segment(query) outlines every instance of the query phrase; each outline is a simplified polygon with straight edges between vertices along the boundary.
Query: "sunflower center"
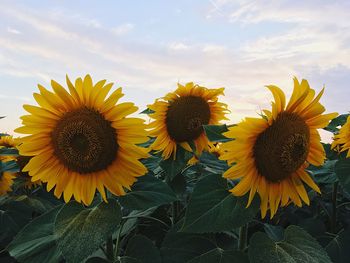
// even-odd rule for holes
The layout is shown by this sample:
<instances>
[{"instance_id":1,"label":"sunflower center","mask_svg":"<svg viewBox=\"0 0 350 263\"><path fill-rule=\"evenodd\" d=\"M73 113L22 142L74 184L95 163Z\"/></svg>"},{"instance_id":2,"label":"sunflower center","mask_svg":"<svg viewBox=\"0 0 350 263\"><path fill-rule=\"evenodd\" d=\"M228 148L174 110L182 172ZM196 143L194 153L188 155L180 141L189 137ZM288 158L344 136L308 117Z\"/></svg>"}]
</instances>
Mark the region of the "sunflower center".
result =
<instances>
[{"instance_id":1,"label":"sunflower center","mask_svg":"<svg viewBox=\"0 0 350 263\"><path fill-rule=\"evenodd\" d=\"M66 113L58 122L52 133L52 140L55 154L62 163L70 170L84 174L87 173L96 172L106 168L112 163L116 156L118 148L115 129L111 125L100 113L94 110L84 107L71 112Z\"/></svg>"},{"instance_id":2,"label":"sunflower center","mask_svg":"<svg viewBox=\"0 0 350 263\"><path fill-rule=\"evenodd\" d=\"M308 126L301 117L294 113L282 112L273 123L273 124L258 136L254 146L253 154L259 174L265 177L269 181L274 182L278 182L290 176L302 166L305 162L309 151L310 132Z\"/></svg>"},{"instance_id":3,"label":"sunflower center","mask_svg":"<svg viewBox=\"0 0 350 263\"><path fill-rule=\"evenodd\" d=\"M181 97L174 101L169 105L166 117L166 124L168 133L172 139L178 142L192 141L199 137L203 131L202 125L208 124L210 119L210 110L209 105L203 98L194 96L184 96L186 97Z\"/></svg>"}]
</instances>

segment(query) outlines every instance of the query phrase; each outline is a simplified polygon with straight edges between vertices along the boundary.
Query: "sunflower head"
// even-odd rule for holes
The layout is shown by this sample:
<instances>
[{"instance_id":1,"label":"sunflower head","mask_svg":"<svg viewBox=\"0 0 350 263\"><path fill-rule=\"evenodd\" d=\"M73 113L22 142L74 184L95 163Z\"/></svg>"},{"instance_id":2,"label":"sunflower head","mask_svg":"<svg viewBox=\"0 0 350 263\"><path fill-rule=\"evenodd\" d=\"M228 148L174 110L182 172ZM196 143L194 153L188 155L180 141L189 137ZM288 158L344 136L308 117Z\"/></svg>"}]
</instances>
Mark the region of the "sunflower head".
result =
<instances>
[{"instance_id":1,"label":"sunflower head","mask_svg":"<svg viewBox=\"0 0 350 263\"><path fill-rule=\"evenodd\" d=\"M295 77L293 93L287 106L284 92L276 86L267 86L274 96L274 100L271 111L265 109L263 118L247 118L236 126L230 127L225 136L236 139L222 144L222 153L219 159L226 160L229 164L236 163L224 173L224 177L231 179L242 179L231 191L234 195L241 196L249 192L249 198L247 206L249 206L255 194L259 194L261 201L261 211L262 217L266 216L267 210L270 210L270 216L273 217L279 206L285 206L291 202L302 207L302 201L309 205L309 198L304 187L303 182L319 193L319 188L305 170L309 163L316 166L322 165L325 159L325 152L320 141L320 136L317 129L325 127L338 113L322 114L326 109L319 103L323 90L316 96L314 91L304 79L300 84Z\"/></svg>"},{"instance_id":2,"label":"sunflower head","mask_svg":"<svg viewBox=\"0 0 350 263\"><path fill-rule=\"evenodd\" d=\"M203 125L212 124L217 124L222 120L227 119L224 115L228 112L227 105L218 101L218 96L223 94L224 88L214 89L209 89L190 82L185 85L178 84L178 88L173 92L160 99L156 100L154 104L147 107L154 112L149 115L154 121L148 125L151 130L151 134L157 138L149 148L161 152L164 159L168 159L171 155L176 156L176 150L178 145L189 151L193 151L188 143L193 142L198 155L204 150L208 150L209 141L206 137L203 129Z\"/></svg>"},{"instance_id":3,"label":"sunflower head","mask_svg":"<svg viewBox=\"0 0 350 263\"><path fill-rule=\"evenodd\" d=\"M14 136L7 135L5 136L1 136L0 139L0 148L15 148L17 146L17 142L16 141L13 137ZM0 156L0 160L7 161L14 160L17 158L14 156L6 156L2 155L4 156Z\"/></svg>"},{"instance_id":4,"label":"sunflower head","mask_svg":"<svg viewBox=\"0 0 350 263\"><path fill-rule=\"evenodd\" d=\"M2 196L6 194L6 193L11 191L11 187L13 183L13 179L15 178L14 174L9 172L0 172L0 196Z\"/></svg>"},{"instance_id":5,"label":"sunflower head","mask_svg":"<svg viewBox=\"0 0 350 263\"><path fill-rule=\"evenodd\" d=\"M19 168L19 172L16 175L16 177L21 179L22 181L23 179L23 187L27 189L32 189L37 187L41 185L42 184L40 180L40 179L33 182L31 181L32 177L30 176L29 176L28 172L23 172L23 168L28 164L31 158L30 156L18 156L17 160L17 164Z\"/></svg>"},{"instance_id":6,"label":"sunflower head","mask_svg":"<svg viewBox=\"0 0 350 263\"><path fill-rule=\"evenodd\" d=\"M62 195L67 203L74 195L76 201L89 205L92 201L97 188L102 197L106 201L105 187L115 195L125 195L125 188L129 189L132 184L136 181L136 177L144 175L147 170L139 160L148 156L147 150L136 145L146 142L148 138L143 119L133 118L126 117L139 109L130 102L116 103L123 95L120 87L108 96L113 84L102 80L94 84L90 76L86 75L84 79L77 78L74 85L67 76L66 80L69 91L55 81L51 80L52 92L38 84L39 93L34 93L34 97L39 106L24 105L24 109L30 114L21 117L23 125L15 131L28 135L20 139L21 144L17 147L21 155L32 157L22 171L30 174L32 182L41 181L47 184L48 191L55 187L54 193L59 199Z\"/></svg>"},{"instance_id":7,"label":"sunflower head","mask_svg":"<svg viewBox=\"0 0 350 263\"><path fill-rule=\"evenodd\" d=\"M343 152L348 151L346 157L346 158L350 158L350 116L348 116L346 123L342 126L338 133L334 137L334 139L332 143L332 149L336 149L340 152Z\"/></svg>"}]
</instances>

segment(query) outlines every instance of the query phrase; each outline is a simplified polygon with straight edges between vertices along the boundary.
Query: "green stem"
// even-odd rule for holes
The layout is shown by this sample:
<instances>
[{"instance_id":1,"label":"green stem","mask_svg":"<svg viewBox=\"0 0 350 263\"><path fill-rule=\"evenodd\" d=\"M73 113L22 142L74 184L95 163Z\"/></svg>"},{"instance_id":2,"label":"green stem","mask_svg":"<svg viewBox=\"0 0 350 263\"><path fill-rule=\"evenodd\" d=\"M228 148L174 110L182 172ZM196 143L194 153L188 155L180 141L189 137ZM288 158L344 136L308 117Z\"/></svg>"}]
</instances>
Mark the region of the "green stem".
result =
<instances>
[{"instance_id":1,"label":"green stem","mask_svg":"<svg viewBox=\"0 0 350 263\"><path fill-rule=\"evenodd\" d=\"M123 219L138 218L144 218L153 220L158 222L162 224L168 228L169 228L169 225L164 222L163 221L153 217L149 216L126 216L124 217L123 218Z\"/></svg>"},{"instance_id":2,"label":"green stem","mask_svg":"<svg viewBox=\"0 0 350 263\"><path fill-rule=\"evenodd\" d=\"M241 226L239 230L239 237L238 248L240 251L244 251L247 245L248 231L248 224L244 224L246 225Z\"/></svg>"},{"instance_id":3,"label":"green stem","mask_svg":"<svg viewBox=\"0 0 350 263\"><path fill-rule=\"evenodd\" d=\"M331 231L332 233L336 233L337 214L337 200L338 186L339 182L335 182L333 186L332 199L332 208L331 225Z\"/></svg>"},{"instance_id":4,"label":"green stem","mask_svg":"<svg viewBox=\"0 0 350 263\"><path fill-rule=\"evenodd\" d=\"M113 244L113 240L111 235L107 240L106 245L106 255L109 260L114 261L114 257Z\"/></svg>"},{"instance_id":5,"label":"green stem","mask_svg":"<svg viewBox=\"0 0 350 263\"><path fill-rule=\"evenodd\" d=\"M122 222L120 225L120 227L117 233L117 237L115 245L115 249L114 258L117 258L118 257L119 247L120 237L124 223Z\"/></svg>"}]
</instances>

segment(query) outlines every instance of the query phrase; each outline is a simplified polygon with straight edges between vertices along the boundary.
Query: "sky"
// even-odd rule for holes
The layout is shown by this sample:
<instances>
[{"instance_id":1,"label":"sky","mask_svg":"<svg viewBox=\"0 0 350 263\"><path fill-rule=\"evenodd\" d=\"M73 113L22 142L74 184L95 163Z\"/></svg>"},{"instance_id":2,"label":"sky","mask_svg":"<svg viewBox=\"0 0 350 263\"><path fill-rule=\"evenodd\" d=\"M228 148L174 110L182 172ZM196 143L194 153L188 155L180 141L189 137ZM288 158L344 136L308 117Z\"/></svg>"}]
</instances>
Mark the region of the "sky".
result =
<instances>
[{"instance_id":1,"label":"sky","mask_svg":"<svg viewBox=\"0 0 350 263\"><path fill-rule=\"evenodd\" d=\"M32 95L40 84L50 89L50 80L54 79L65 86L65 74L72 79L90 74L95 82L103 78L115 83L115 88L122 86L125 94L123 101L132 101L143 110L156 99L175 89L177 84L191 81L209 88L225 87L226 96L221 99L230 105L230 122L235 123L248 116L255 117L262 109L269 108L272 97L265 85L273 84L279 86L290 96L293 86L293 77L305 78L317 92L325 85L326 90L321 100L329 112L345 113L349 111L350 85L350 1L325 1L317 0L307 1L183 0L172 1L156 0L141 1L99 0L51 0L47 1L33 0L0 0L0 116L7 116L0 120L0 132L14 134L13 130L21 125L19 117L25 114L22 104L36 104Z\"/></svg>"}]
</instances>

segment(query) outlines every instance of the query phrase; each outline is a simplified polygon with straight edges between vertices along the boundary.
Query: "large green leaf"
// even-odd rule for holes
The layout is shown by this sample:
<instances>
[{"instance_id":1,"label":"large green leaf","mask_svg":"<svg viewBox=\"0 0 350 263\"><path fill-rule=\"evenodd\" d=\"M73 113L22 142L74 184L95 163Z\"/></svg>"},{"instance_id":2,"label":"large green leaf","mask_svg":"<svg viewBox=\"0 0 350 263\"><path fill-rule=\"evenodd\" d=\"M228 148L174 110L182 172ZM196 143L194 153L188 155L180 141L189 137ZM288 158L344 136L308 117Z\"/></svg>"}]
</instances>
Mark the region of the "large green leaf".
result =
<instances>
[{"instance_id":1,"label":"large green leaf","mask_svg":"<svg viewBox=\"0 0 350 263\"><path fill-rule=\"evenodd\" d=\"M0 156L18 156L18 150L16 148L12 148L2 147L0 149Z\"/></svg>"},{"instance_id":2,"label":"large green leaf","mask_svg":"<svg viewBox=\"0 0 350 263\"><path fill-rule=\"evenodd\" d=\"M8 172L15 173L19 171L19 168L15 160L11 160L11 161L4 162L0 161L0 175L3 172Z\"/></svg>"},{"instance_id":3,"label":"large green leaf","mask_svg":"<svg viewBox=\"0 0 350 263\"><path fill-rule=\"evenodd\" d=\"M238 251L230 250L226 251L219 248L216 248L197 257L187 262L188 263L233 263L231 262L240 263L249 263L249 261L247 255L242 252Z\"/></svg>"},{"instance_id":4,"label":"large green leaf","mask_svg":"<svg viewBox=\"0 0 350 263\"><path fill-rule=\"evenodd\" d=\"M213 154L207 152L203 152L200 157L200 162L204 169L206 171L212 174L221 174L227 170L229 168L226 161L219 160L218 157Z\"/></svg>"},{"instance_id":5,"label":"large green leaf","mask_svg":"<svg viewBox=\"0 0 350 263\"><path fill-rule=\"evenodd\" d=\"M37 218L32 221L21 230L10 244L8 248L10 255L20 262L30 263L45 262L58 262L61 257L61 251L56 247L55 237L53 233L54 223L55 218L61 207L57 207L45 214Z\"/></svg>"},{"instance_id":6,"label":"large green leaf","mask_svg":"<svg viewBox=\"0 0 350 263\"><path fill-rule=\"evenodd\" d=\"M176 200L176 195L168 185L160 180L156 178L150 174L140 177L136 183L132 186L132 190L124 196L119 197L119 201L123 207L133 210L144 210L148 208L165 204L172 202Z\"/></svg>"},{"instance_id":7,"label":"large green leaf","mask_svg":"<svg viewBox=\"0 0 350 263\"><path fill-rule=\"evenodd\" d=\"M225 124L223 125L204 125L203 127L206 134L209 140L209 141L216 142L225 142L233 140L231 139L226 137L221 133L227 132L228 130L226 125Z\"/></svg>"},{"instance_id":8,"label":"large green leaf","mask_svg":"<svg viewBox=\"0 0 350 263\"><path fill-rule=\"evenodd\" d=\"M264 233L259 232L254 234L250 240L249 251L249 258L251 263L302 263L306 262L311 263L332 263L327 254L312 236L297 226L289 226L285 231L284 236L284 240L280 242L276 242L272 240Z\"/></svg>"},{"instance_id":9,"label":"large green leaf","mask_svg":"<svg viewBox=\"0 0 350 263\"><path fill-rule=\"evenodd\" d=\"M211 250L217 248L216 242L212 240L206 235L195 234L189 233L185 233L170 231L166 235L162 244L161 252L162 258L162 262L167 263L180 263L186 262Z\"/></svg>"},{"instance_id":10,"label":"large green leaf","mask_svg":"<svg viewBox=\"0 0 350 263\"><path fill-rule=\"evenodd\" d=\"M54 227L54 232L58 245L61 250L63 255L67 262L80 262L86 258L99 248L99 247L113 232L118 226L121 220L121 210L119 205L115 199L108 199L108 203L101 203L96 207L88 209L75 202L70 202L63 207L57 215Z\"/></svg>"},{"instance_id":11,"label":"large green leaf","mask_svg":"<svg viewBox=\"0 0 350 263\"><path fill-rule=\"evenodd\" d=\"M241 226L250 221L256 214L258 210L258 198L254 199L250 207L246 209L247 197L240 198L233 196L228 190L227 180L220 175L216 174L212 174L205 177L197 183L190 200L186 211L184 224L181 231L188 232L197 233L220 232L230 230Z\"/></svg>"},{"instance_id":12,"label":"large green leaf","mask_svg":"<svg viewBox=\"0 0 350 263\"><path fill-rule=\"evenodd\" d=\"M335 172L338 178L340 183L345 190L349 193L350 193L350 158L348 159L339 160L336 164L335 167Z\"/></svg>"},{"instance_id":13,"label":"large green leaf","mask_svg":"<svg viewBox=\"0 0 350 263\"><path fill-rule=\"evenodd\" d=\"M315 181L319 184L332 184L338 180L335 171L335 166L337 162L337 160L327 160L324 164L323 166L319 167L312 166L308 167L308 171L309 171L314 175Z\"/></svg>"},{"instance_id":14,"label":"large green leaf","mask_svg":"<svg viewBox=\"0 0 350 263\"><path fill-rule=\"evenodd\" d=\"M126 250L125 255L132 258L137 259L139 262L144 263L160 263L161 261L160 251L158 249L153 243L151 240L144 236L140 235L136 235L129 240Z\"/></svg>"},{"instance_id":15,"label":"large green leaf","mask_svg":"<svg viewBox=\"0 0 350 263\"><path fill-rule=\"evenodd\" d=\"M341 263L345 263L349 262L350 256L350 227L349 227L345 230L344 230L335 237L325 248L328 254L331 258L333 262Z\"/></svg>"},{"instance_id":16,"label":"large green leaf","mask_svg":"<svg viewBox=\"0 0 350 263\"><path fill-rule=\"evenodd\" d=\"M161 161L160 163L160 167L165 171L167 180L171 181L174 177L182 171L187 165L188 161L192 158L193 154L185 150L180 146L178 146L177 149L176 154L176 158L174 159L172 155L169 159Z\"/></svg>"},{"instance_id":17,"label":"large green leaf","mask_svg":"<svg viewBox=\"0 0 350 263\"><path fill-rule=\"evenodd\" d=\"M339 131L338 127L344 125L349 115L350 114L342 114L332 120L327 127L323 128L326 130L334 133L335 132Z\"/></svg>"}]
</instances>

